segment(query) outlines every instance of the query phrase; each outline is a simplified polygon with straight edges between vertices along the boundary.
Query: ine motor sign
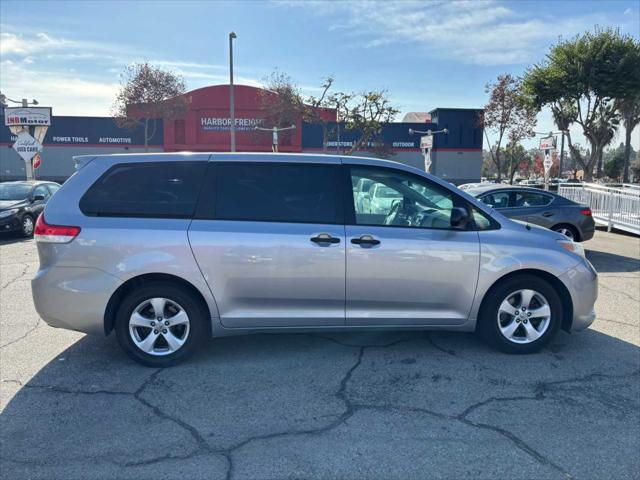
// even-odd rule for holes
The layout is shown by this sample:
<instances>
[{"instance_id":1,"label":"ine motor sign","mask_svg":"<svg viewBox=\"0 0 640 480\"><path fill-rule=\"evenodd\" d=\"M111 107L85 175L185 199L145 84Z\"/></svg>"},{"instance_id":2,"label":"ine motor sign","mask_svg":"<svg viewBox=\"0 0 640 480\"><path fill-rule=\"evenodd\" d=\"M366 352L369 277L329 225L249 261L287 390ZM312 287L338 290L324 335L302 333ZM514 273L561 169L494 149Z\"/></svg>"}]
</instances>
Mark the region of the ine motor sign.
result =
<instances>
[{"instance_id":1,"label":"ine motor sign","mask_svg":"<svg viewBox=\"0 0 640 480\"><path fill-rule=\"evenodd\" d=\"M51 126L51 107L8 107L4 109L5 121L5 126Z\"/></svg>"}]
</instances>

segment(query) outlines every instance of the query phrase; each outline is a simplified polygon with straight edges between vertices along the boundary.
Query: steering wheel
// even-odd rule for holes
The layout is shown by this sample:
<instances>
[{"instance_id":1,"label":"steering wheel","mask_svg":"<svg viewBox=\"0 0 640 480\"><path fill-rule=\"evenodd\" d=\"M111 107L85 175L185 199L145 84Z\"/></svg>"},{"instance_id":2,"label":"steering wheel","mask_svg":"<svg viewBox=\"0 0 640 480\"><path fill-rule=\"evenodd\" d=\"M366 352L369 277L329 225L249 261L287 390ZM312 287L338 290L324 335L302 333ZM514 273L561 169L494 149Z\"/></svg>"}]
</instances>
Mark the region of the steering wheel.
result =
<instances>
[{"instance_id":1,"label":"steering wheel","mask_svg":"<svg viewBox=\"0 0 640 480\"><path fill-rule=\"evenodd\" d=\"M384 224L387 225L393 225L402 207L403 200L399 200L394 203L391 208L385 219Z\"/></svg>"}]
</instances>

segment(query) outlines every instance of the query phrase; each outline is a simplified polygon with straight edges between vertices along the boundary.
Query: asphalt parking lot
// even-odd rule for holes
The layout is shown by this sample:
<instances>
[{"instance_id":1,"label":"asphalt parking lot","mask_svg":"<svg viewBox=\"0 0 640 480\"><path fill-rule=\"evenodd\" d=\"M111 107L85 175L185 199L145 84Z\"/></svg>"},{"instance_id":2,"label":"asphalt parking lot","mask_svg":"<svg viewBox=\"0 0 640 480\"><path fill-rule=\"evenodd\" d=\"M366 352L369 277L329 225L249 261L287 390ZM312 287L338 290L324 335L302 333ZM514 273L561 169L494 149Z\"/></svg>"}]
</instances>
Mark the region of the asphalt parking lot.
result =
<instances>
[{"instance_id":1,"label":"asphalt parking lot","mask_svg":"<svg viewBox=\"0 0 640 480\"><path fill-rule=\"evenodd\" d=\"M594 239L585 244L589 257L600 273L600 295L596 307L598 319L588 331L570 335L562 332L544 352L529 356L508 356L491 350L470 334L428 333L396 333L253 336L217 339L185 365L159 371L138 366L122 354L113 336L105 339L54 329L40 321L32 305L29 281L38 267L34 241L11 238L0 239L0 439L0 477L8 479L35 478L154 478L324 478L328 479L501 478L567 479L638 478L640 466L640 239L598 230Z\"/></svg>"}]
</instances>

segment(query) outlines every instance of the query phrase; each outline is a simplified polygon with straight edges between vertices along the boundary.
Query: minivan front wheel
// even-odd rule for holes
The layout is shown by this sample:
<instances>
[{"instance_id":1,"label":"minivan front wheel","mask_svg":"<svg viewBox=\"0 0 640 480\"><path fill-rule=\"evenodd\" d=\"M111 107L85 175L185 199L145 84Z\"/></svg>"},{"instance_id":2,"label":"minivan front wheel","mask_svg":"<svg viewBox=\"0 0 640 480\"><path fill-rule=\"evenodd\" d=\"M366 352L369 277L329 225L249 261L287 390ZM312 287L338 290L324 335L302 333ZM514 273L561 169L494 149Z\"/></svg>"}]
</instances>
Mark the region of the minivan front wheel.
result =
<instances>
[{"instance_id":1,"label":"minivan front wheel","mask_svg":"<svg viewBox=\"0 0 640 480\"><path fill-rule=\"evenodd\" d=\"M138 362L148 366L157 367L171 366L193 354L207 335L206 320L207 316L201 303L189 290L181 286L163 282L158 282L145 285L129 293L122 302L117 314L115 328L118 342L128 355Z\"/></svg>"},{"instance_id":2,"label":"minivan front wheel","mask_svg":"<svg viewBox=\"0 0 640 480\"><path fill-rule=\"evenodd\" d=\"M562 316L562 304L558 295L551 285L541 278L531 275L519 275L508 279L494 287L487 295L480 316L479 330L483 337L493 346L506 353L532 353L539 350L550 341L560 328Z\"/></svg>"}]
</instances>

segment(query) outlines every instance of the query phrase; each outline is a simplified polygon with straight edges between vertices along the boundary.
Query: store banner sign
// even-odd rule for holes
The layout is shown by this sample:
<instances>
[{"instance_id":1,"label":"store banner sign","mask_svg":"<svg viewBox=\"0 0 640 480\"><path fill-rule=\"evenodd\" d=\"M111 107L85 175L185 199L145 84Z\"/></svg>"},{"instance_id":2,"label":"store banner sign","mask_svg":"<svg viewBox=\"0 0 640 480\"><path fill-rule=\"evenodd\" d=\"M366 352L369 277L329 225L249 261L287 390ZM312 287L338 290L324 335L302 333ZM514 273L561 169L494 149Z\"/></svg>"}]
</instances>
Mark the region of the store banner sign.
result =
<instances>
[{"instance_id":1,"label":"store banner sign","mask_svg":"<svg viewBox=\"0 0 640 480\"><path fill-rule=\"evenodd\" d=\"M5 122L5 126L51 126L51 107L8 107L4 109Z\"/></svg>"},{"instance_id":2,"label":"store banner sign","mask_svg":"<svg viewBox=\"0 0 640 480\"><path fill-rule=\"evenodd\" d=\"M112 118L88 117L54 117L52 124L48 127L42 145L75 145L82 146L93 145L116 146L133 146L144 145L144 127L140 126L133 130L118 127ZM0 143L13 144L17 138L0 118ZM163 122L158 119L153 138L148 141L149 146L163 146Z\"/></svg>"},{"instance_id":3,"label":"store banner sign","mask_svg":"<svg viewBox=\"0 0 640 480\"><path fill-rule=\"evenodd\" d=\"M203 131L230 131L231 121L230 117L215 117L208 116L200 118L200 126ZM250 131L255 130L255 128L262 125L265 119L255 118L235 118L236 131Z\"/></svg>"}]
</instances>

